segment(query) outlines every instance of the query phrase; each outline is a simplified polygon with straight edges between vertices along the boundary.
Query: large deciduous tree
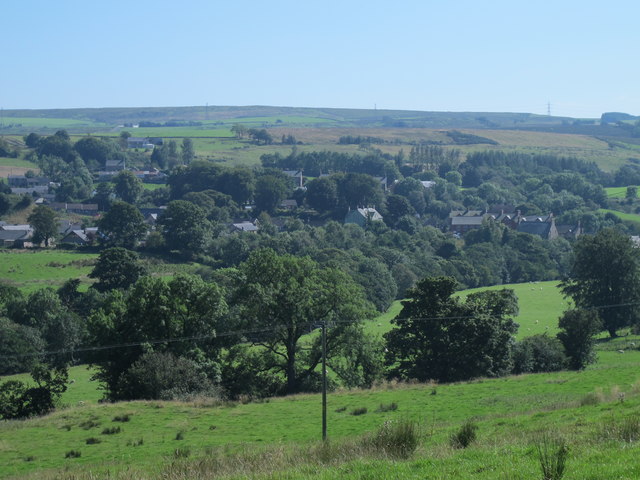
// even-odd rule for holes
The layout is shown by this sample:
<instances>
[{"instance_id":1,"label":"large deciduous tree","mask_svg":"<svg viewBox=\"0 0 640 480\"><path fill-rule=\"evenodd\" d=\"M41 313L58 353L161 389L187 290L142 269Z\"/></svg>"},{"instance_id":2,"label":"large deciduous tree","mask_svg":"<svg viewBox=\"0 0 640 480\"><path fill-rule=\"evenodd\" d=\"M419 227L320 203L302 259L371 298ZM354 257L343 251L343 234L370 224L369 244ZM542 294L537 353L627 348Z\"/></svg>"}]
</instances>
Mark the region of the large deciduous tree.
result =
<instances>
[{"instance_id":1,"label":"large deciduous tree","mask_svg":"<svg viewBox=\"0 0 640 480\"><path fill-rule=\"evenodd\" d=\"M424 381L432 379L443 382L464 380L481 376L495 377L508 373L511 368L511 349L518 326L509 316L517 314L517 299L512 290L488 291L472 294L464 301L452 296L457 286L456 281L449 277L428 277L419 282L416 286L408 291L408 300L404 301L402 312L391 322L396 326L385 335L388 343L387 361L392 375Z\"/></svg>"},{"instance_id":2,"label":"large deciduous tree","mask_svg":"<svg viewBox=\"0 0 640 480\"><path fill-rule=\"evenodd\" d=\"M120 247L107 248L101 252L95 265L88 277L99 280L92 286L99 291L103 292L118 288L125 289L134 284L139 278L145 274L145 269L140 263L136 253Z\"/></svg>"},{"instance_id":3,"label":"large deciduous tree","mask_svg":"<svg viewBox=\"0 0 640 480\"><path fill-rule=\"evenodd\" d=\"M99 367L97 378L105 382L108 397L112 399L132 399L147 395L144 391L139 391L130 382L129 368L145 354L153 352L170 353L176 357L185 357L193 361L209 379L217 381L218 370L219 342L216 338L221 322L227 311L227 307L222 290L215 284L205 283L201 278L184 275L179 275L168 283L160 278L142 277L125 293L116 290L107 299L102 307L91 315L88 322L90 338L97 345L128 343L135 344L125 348L96 350L91 360Z\"/></svg>"},{"instance_id":4,"label":"large deciduous tree","mask_svg":"<svg viewBox=\"0 0 640 480\"><path fill-rule=\"evenodd\" d=\"M640 317L640 309L637 304L640 300L640 251L634 247L629 237L612 228L602 230L595 235L582 235L574 245L574 260L567 279L560 283L560 287L563 294L572 298L577 308L596 309L602 322L602 328L614 338L618 329L637 323Z\"/></svg>"},{"instance_id":5,"label":"large deciduous tree","mask_svg":"<svg viewBox=\"0 0 640 480\"><path fill-rule=\"evenodd\" d=\"M34 230L33 239L34 243L39 244L44 241L46 247L48 247L51 240L57 236L58 230L57 215L55 211L44 205L38 205L28 217L28 221Z\"/></svg>"},{"instance_id":6,"label":"large deciduous tree","mask_svg":"<svg viewBox=\"0 0 640 480\"><path fill-rule=\"evenodd\" d=\"M169 203L166 209L158 219L157 223L161 228L167 247L171 250L177 250L186 256L191 256L202 252L206 245L211 240L212 232L212 225L206 217L206 212L195 204L184 200L176 200Z\"/></svg>"},{"instance_id":7,"label":"large deciduous tree","mask_svg":"<svg viewBox=\"0 0 640 480\"><path fill-rule=\"evenodd\" d=\"M269 249L254 251L240 269L245 278L235 296L235 302L239 305L241 318L245 319L248 328L256 329L257 333L252 336L253 343L262 349L265 369L281 373L286 380L285 392L290 393L306 389L321 359L319 338L312 342L309 351L302 351L302 337L322 322L336 322L329 330L327 342L327 354L329 358L348 337L355 338L362 335L360 322L371 315L371 310L360 289L347 274L337 269L323 268L309 258L280 255Z\"/></svg>"},{"instance_id":8,"label":"large deciduous tree","mask_svg":"<svg viewBox=\"0 0 640 480\"><path fill-rule=\"evenodd\" d=\"M143 191L143 185L139 178L134 175L131 171L123 170L116 175L113 180L114 184L114 191L119 198L128 203L135 204L137 200Z\"/></svg>"},{"instance_id":9,"label":"large deciduous tree","mask_svg":"<svg viewBox=\"0 0 640 480\"><path fill-rule=\"evenodd\" d=\"M144 222L144 218L138 209L132 205L128 203L117 200L98 222L99 231L103 236L103 243L108 246L129 248L130 249L134 248L137 244L146 234L147 228Z\"/></svg>"},{"instance_id":10,"label":"large deciduous tree","mask_svg":"<svg viewBox=\"0 0 640 480\"><path fill-rule=\"evenodd\" d=\"M265 175L258 178L254 196L257 211L265 211L270 213L274 213L276 209L285 198L289 189L285 178L273 175Z\"/></svg>"}]
</instances>

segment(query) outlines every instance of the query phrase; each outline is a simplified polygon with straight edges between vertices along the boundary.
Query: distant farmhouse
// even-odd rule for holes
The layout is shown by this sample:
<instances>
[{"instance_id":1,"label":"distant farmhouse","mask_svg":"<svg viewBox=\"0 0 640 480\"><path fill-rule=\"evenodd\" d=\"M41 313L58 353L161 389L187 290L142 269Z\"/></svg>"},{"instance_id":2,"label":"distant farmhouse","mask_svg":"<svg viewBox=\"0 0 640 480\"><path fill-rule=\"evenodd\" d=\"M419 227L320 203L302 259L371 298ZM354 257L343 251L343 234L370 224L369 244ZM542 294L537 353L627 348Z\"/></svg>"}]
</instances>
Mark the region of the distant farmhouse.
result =
<instances>
[{"instance_id":1,"label":"distant farmhouse","mask_svg":"<svg viewBox=\"0 0 640 480\"><path fill-rule=\"evenodd\" d=\"M375 221L382 221L383 219L382 215L374 208L368 207L370 208L359 208L349 211L346 216L344 222L346 224L356 224L364 228L368 222Z\"/></svg>"},{"instance_id":2,"label":"distant farmhouse","mask_svg":"<svg viewBox=\"0 0 640 480\"><path fill-rule=\"evenodd\" d=\"M130 149L141 149L150 150L154 148L154 144L152 144L149 138L135 137L128 137L127 140L127 147Z\"/></svg>"}]
</instances>

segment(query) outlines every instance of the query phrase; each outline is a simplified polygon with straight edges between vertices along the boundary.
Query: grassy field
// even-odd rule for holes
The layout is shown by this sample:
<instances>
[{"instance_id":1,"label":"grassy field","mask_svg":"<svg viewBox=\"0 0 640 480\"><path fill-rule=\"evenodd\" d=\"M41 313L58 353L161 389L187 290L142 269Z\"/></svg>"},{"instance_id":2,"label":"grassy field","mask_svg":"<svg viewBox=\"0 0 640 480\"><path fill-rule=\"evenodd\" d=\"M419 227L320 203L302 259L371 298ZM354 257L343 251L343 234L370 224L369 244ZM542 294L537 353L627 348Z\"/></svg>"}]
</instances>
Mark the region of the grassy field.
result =
<instances>
[{"instance_id":1,"label":"grassy field","mask_svg":"<svg viewBox=\"0 0 640 480\"><path fill-rule=\"evenodd\" d=\"M639 383L640 351L629 351L623 355L613 352L602 352L601 363L584 371L528 375L447 385L423 385L385 384L371 390L331 392L328 401L328 432L333 442L351 442L388 420L411 419L421 424L422 434L419 447L413 459L405 462L390 462L375 458L350 458L309 468L304 459L320 438L320 399L318 395L297 395L259 403L218 405L204 401L187 403L169 402L131 402L115 404L82 404L58 411L44 418L0 424L0 461L2 477L18 476L34 472L47 478L91 478L71 476L81 471L104 475L120 472L124 478L155 478L179 468L206 468L198 459L223 457L234 463L235 473L221 478L406 478L462 478L537 478L533 442L545 431L557 432L568 441L571 451L567 479L637 478L637 462L632 461L638 450L636 444L616 437L611 424L626 418L637 419L640 408ZM477 443L465 451L449 447L448 436L469 418L479 426ZM250 464L250 453L263 450L271 457L290 451L299 460L281 465L275 459L259 458L260 465ZM389 469L393 466L393 477L378 476L376 469ZM245 468L268 470L263 476L250 474ZM185 476L163 478L218 478L214 470L206 477ZM64 458L70 450L81 452L80 458ZM397 410L381 411L380 405L397 405ZM193 457L176 466L176 457ZM365 408L366 414L352 415L355 410ZM116 429L117 433L105 434L106 429Z\"/></svg>"},{"instance_id":2,"label":"grassy field","mask_svg":"<svg viewBox=\"0 0 640 480\"><path fill-rule=\"evenodd\" d=\"M604 213L610 213L616 216L622 220L631 222L640 223L640 215L638 214L629 213L621 212L616 210L604 209L600 209L597 211Z\"/></svg>"},{"instance_id":3,"label":"grassy field","mask_svg":"<svg viewBox=\"0 0 640 480\"><path fill-rule=\"evenodd\" d=\"M36 131L43 128L52 129L56 128L61 129L82 127L107 128L106 124L87 119L83 120L67 118L25 117L4 117L4 125L6 128L17 127L19 125L26 128L32 128Z\"/></svg>"},{"instance_id":4,"label":"grassy field","mask_svg":"<svg viewBox=\"0 0 640 480\"><path fill-rule=\"evenodd\" d=\"M87 286L91 281L87 276L92 269L97 254L80 253L72 251L48 250L0 250L0 277L3 283L17 287L26 292L47 287L57 288L70 278L79 278Z\"/></svg>"},{"instance_id":5,"label":"grassy field","mask_svg":"<svg viewBox=\"0 0 640 480\"><path fill-rule=\"evenodd\" d=\"M608 198L614 198L618 199L626 197L627 187L609 187L605 189Z\"/></svg>"}]
</instances>

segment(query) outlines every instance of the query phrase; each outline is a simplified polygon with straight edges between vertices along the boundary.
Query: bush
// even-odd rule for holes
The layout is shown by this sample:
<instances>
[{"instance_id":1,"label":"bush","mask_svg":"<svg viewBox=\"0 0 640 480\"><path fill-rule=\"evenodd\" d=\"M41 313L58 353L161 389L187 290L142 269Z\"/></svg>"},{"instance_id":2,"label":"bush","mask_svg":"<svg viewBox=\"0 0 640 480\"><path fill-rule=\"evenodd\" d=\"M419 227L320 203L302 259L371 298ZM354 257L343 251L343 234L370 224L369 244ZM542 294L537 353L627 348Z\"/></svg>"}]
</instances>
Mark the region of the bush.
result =
<instances>
[{"instance_id":1,"label":"bush","mask_svg":"<svg viewBox=\"0 0 640 480\"><path fill-rule=\"evenodd\" d=\"M374 435L365 439L365 444L373 447L385 455L395 459L407 459L414 453L418 446L419 440L419 428L416 423L408 420L402 420L398 421L388 421L383 424Z\"/></svg>"},{"instance_id":2,"label":"bush","mask_svg":"<svg viewBox=\"0 0 640 480\"><path fill-rule=\"evenodd\" d=\"M114 422L129 422L130 420L131 415L129 414L122 414L124 415L119 415L115 416L112 420Z\"/></svg>"},{"instance_id":3,"label":"bush","mask_svg":"<svg viewBox=\"0 0 640 480\"><path fill-rule=\"evenodd\" d=\"M368 411L367 407L357 407L359 408L355 408L351 413L351 415L357 416L362 415L367 413Z\"/></svg>"},{"instance_id":4,"label":"bush","mask_svg":"<svg viewBox=\"0 0 640 480\"><path fill-rule=\"evenodd\" d=\"M567 360L562 343L556 338L549 337L545 334L540 334L525 338L521 341L516 343L513 349L512 355L513 363L513 373L517 374L526 373L551 372L561 370L567 366Z\"/></svg>"},{"instance_id":5,"label":"bush","mask_svg":"<svg viewBox=\"0 0 640 480\"><path fill-rule=\"evenodd\" d=\"M116 434L122 432L121 427L113 427L111 428L106 428L102 430L101 434L105 435L109 435Z\"/></svg>"},{"instance_id":6,"label":"bush","mask_svg":"<svg viewBox=\"0 0 640 480\"><path fill-rule=\"evenodd\" d=\"M462 425L462 426L458 431L451 435L450 440L450 445L455 448L466 448L476 440L477 436L477 431L478 427L475 423L469 420Z\"/></svg>"},{"instance_id":7,"label":"bush","mask_svg":"<svg viewBox=\"0 0 640 480\"><path fill-rule=\"evenodd\" d=\"M65 453L65 458L77 458L81 457L81 452L78 450L70 450Z\"/></svg>"},{"instance_id":8,"label":"bush","mask_svg":"<svg viewBox=\"0 0 640 480\"><path fill-rule=\"evenodd\" d=\"M122 390L127 398L137 398L151 400L159 399L168 400L174 400L189 394L209 392L213 392L215 388L197 363L187 358L177 357L170 353L151 352L143 355L123 374Z\"/></svg>"},{"instance_id":9,"label":"bush","mask_svg":"<svg viewBox=\"0 0 640 480\"><path fill-rule=\"evenodd\" d=\"M383 412L394 411L398 409L398 406L396 402L393 402L389 404L382 404L378 407L377 412Z\"/></svg>"},{"instance_id":10,"label":"bush","mask_svg":"<svg viewBox=\"0 0 640 480\"><path fill-rule=\"evenodd\" d=\"M63 368L51 370L46 365L37 365L30 374L37 385L33 387L29 387L20 381L12 380L0 384L0 419L15 419L43 415L53 410L56 401L66 389L67 377L67 370Z\"/></svg>"},{"instance_id":11,"label":"bush","mask_svg":"<svg viewBox=\"0 0 640 480\"><path fill-rule=\"evenodd\" d=\"M584 369L587 365L594 362L596 358L594 350L595 342L595 336L602 330L602 323L596 311L580 310L567 310L559 320L559 328L562 329L557 336L563 345L566 353L569 358L569 368L576 370Z\"/></svg>"},{"instance_id":12,"label":"bush","mask_svg":"<svg viewBox=\"0 0 640 480\"><path fill-rule=\"evenodd\" d=\"M101 443L101 441L99 438L93 437L89 437L91 438L87 438L85 443L88 445L97 444Z\"/></svg>"}]
</instances>

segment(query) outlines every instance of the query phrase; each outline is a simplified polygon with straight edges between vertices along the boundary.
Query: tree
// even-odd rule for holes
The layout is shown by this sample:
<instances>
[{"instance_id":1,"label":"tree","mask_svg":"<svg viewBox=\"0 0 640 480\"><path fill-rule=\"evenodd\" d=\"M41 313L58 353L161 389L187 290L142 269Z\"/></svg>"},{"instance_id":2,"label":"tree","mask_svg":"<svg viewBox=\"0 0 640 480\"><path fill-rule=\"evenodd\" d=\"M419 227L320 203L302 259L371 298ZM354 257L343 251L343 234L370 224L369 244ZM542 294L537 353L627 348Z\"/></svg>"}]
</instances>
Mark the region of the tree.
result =
<instances>
[{"instance_id":1,"label":"tree","mask_svg":"<svg viewBox=\"0 0 640 480\"><path fill-rule=\"evenodd\" d=\"M115 154L122 156L122 152L117 152L117 145L109 141L90 136L82 138L75 143L73 147L80 155L85 162L86 163L92 161L96 162L102 166L106 164L106 159L112 159Z\"/></svg>"},{"instance_id":2,"label":"tree","mask_svg":"<svg viewBox=\"0 0 640 480\"><path fill-rule=\"evenodd\" d=\"M183 200L174 200L168 204L166 209L158 218L157 223L161 228L167 247L171 250L177 250L188 256L202 252L211 239L212 235L212 224L207 220L205 211L193 203Z\"/></svg>"},{"instance_id":3,"label":"tree","mask_svg":"<svg viewBox=\"0 0 640 480\"><path fill-rule=\"evenodd\" d=\"M38 134L33 132L24 137L25 144L30 148L34 148L38 147L39 143L42 139L42 137Z\"/></svg>"},{"instance_id":4,"label":"tree","mask_svg":"<svg viewBox=\"0 0 640 480\"><path fill-rule=\"evenodd\" d=\"M254 196L257 211L265 211L269 213L274 213L276 209L286 197L288 189L287 181L283 178L273 175L265 175L258 178Z\"/></svg>"},{"instance_id":5,"label":"tree","mask_svg":"<svg viewBox=\"0 0 640 480\"><path fill-rule=\"evenodd\" d=\"M572 298L576 307L583 309L596 308L602 323L602 328L615 338L618 329L637 323L639 319L640 285L640 253L629 237L612 228L602 230L595 235L582 235L574 245L574 260L567 279L561 282L560 287L563 294Z\"/></svg>"},{"instance_id":6,"label":"tree","mask_svg":"<svg viewBox=\"0 0 640 480\"><path fill-rule=\"evenodd\" d=\"M113 178L114 186L114 190L117 196L124 201L131 204L135 204L137 200L143 191L143 185L139 178L134 175L133 172L126 170L122 170Z\"/></svg>"},{"instance_id":7,"label":"tree","mask_svg":"<svg viewBox=\"0 0 640 480\"><path fill-rule=\"evenodd\" d=\"M338 190L340 198L346 205L352 208L357 208L365 206L380 206L383 202L383 192L379 182L370 175L361 173L348 173L338 179Z\"/></svg>"},{"instance_id":8,"label":"tree","mask_svg":"<svg viewBox=\"0 0 640 480\"><path fill-rule=\"evenodd\" d=\"M136 253L120 247L113 247L102 251L99 256L95 265L88 277L99 280L92 287L102 292L114 289L126 289L137 281L142 276L146 273L145 268L140 264L138 256Z\"/></svg>"},{"instance_id":9,"label":"tree","mask_svg":"<svg viewBox=\"0 0 640 480\"><path fill-rule=\"evenodd\" d=\"M181 146L181 156L183 164L188 165L192 162L195 157L195 152L192 139L190 138L183 138Z\"/></svg>"},{"instance_id":10,"label":"tree","mask_svg":"<svg viewBox=\"0 0 640 480\"><path fill-rule=\"evenodd\" d=\"M310 207L322 212L331 212L338 206L338 196L337 185L335 179L331 177L322 177L310 181L307 185L306 201Z\"/></svg>"},{"instance_id":11,"label":"tree","mask_svg":"<svg viewBox=\"0 0 640 480\"><path fill-rule=\"evenodd\" d=\"M49 288L43 288L33 292L27 297L17 296L7 302L7 317L15 323L27 327L36 329L46 344L46 349L53 352L49 357L49 361L61 365L73 360L74 350L83 340L83 325L79 317L68 309L62 302L54 290Z\"/></svg>"},{"instance_id":12,"label":"tree","mask_svg":"<svg viewBox=\"0 0 640 480\"><path fill-rule=\"evenodd\" d=\"M34 243L39 244L44 241L46 247L48 247L51 240L55 239L58 233L57 213L49 207L44 205L38 205L28 217L27 220L34 230L33 239Z\"/></svg>"},{"instance_id":13,"label":"tree","mask_svg":"<svg viewBox=\"0 0 640 480\"><path fill-rule=\"evenodd\" d=\"M261 249L253 252L245 263L239 267L244 278L242 284L235 294L234 301L239 307L239 316L245 320L248 328L261 330L250 338L254 345L260 347L265 364L265 369L283 374L286 380L285 391L289 393L307 389L321 360L319 337L311 341L310 349L304 353L302 337L308 334L312 328L323 322L337 322L328 330L327 343L327 354L330 359L340 344L344 343L349 336L354 337L360 336L359 323L371 315L371 311L360 290L347 274L337 269L323 268L307 257L296 257L289 255L278 255L271 249Z\"/></svg>"},{"instance_id":14,"label":"tree","mask_svg":"<svg viewBox=\"0 0 640 480\"><path fill-rule=\"evenodd\" d=\"M55 403L66 390L68 375L66 368L61 367L53 370L44 365L38 365L33 368L31 375L37 386L30 387L18 380L10 380L0 384L0 419L8 420L43 415L53 410Z\"/></svg>"},{"instance_id":15,"label":"tree","mask_svg":"<svg viewBox=\"0 0 640 480\"><path fill-rule=\"evenodd\" d=\"M0 355L6 356L0 364L0 375L9 375L28 371L39 358L39 354L45 350L45 344L38 330L32 327L17 324L6 318L0 317Z\"/></svg>"},{"instance_id":16,"label":"tree","mask_svg":"<svg viewBox=\"0 0 640 480\"><path fill-rule=\"evenodd\" d=\"M231 128L231 132L239 139L243 138L247 135L248 131L247 127L241 124L234 124Z\"/></svg>"},{"instance_id":17,"label":"tree","mask_svg":"<svg viewBox=\"0 0 640 480\"><path fill-rule=\"evenodd\" d=\"M426 277L408 292L409 299L403 302L402 312L391 322L396 326L385 335L388 351L386 359L391 375L423 381L431 379L444 382L464 380L481 376L500 376L511 371L511 348L518 325L508 316L517 315L517 299L512 290L486 291L469 295L464 302L452 296L458 283L451 277Z\"/></svg>"},{"instance_id":18,"label":"tree","mask_svg":"<svg viewBox=\"0 0 640 480\"><path fill-rule=\"evenodd\" d=\"M108 246L121 247L132 249L137 245L138 241L145 237L147 228L144 222L144 218L138 209L132 205L128 203L117 200L98 222L99 232L103 235L102 240L104 244Z\"/></svg>"},{"instance_id":19,"label":"tree","mask_svg":"<svg viewBox=\"0 0 640 480\"><path fill-rule=\"evenodd\" d=\"M273 143L273 138L266 129L260 129L250 128L247 132L250 137L258 144L263 144L265 145Z\"/></svg>"},{"instance_id":20,"label":"tree","mask_svg":"<svg viewBox=\"0 0 640 480\"><path fill-rule=\"evenodd\" d=\"M141 277L127 292L113 291L107 298L102 307L90 316L88 322L91 341L97 346L121 343L137 343L127 348L98 350L92 353L91 363L98 365L97 378L105 383L108 398L113 400L139 398L147 393L151 387L148 382L139 390L132 386L131 378L142 369L140 364L130 371L135 362L146 353L157 352L170 353L177 357L185 357L197 362L200 369L213 381L219 381L219 353L221 341L214 338L228 310L223 291L217 285L206 283L199 277L179 275L169 282L159 278ZM172 339L190 337L190 341L170 341ZM230 330L234 327L226 323L225 328ZM162 383L159 390L168 384Z\"/></svg>"},{"instance_id":21,"label":"tree","mask_svg":"<svg viewBox=\"0 0 640 480\"><path fill-rule=\"evenodd\" d=\"M595 340L595 335L602 330L602 326L601 321L596 311L592 310L588 310L572 309L565 312L559 320L558 326L561 330L557 335L557 337L563 345L567 356L569 357L569 368L576 370L582 370L589 364L595 362L596 357L594 352Z\"/></svg>"}]
</instances>

